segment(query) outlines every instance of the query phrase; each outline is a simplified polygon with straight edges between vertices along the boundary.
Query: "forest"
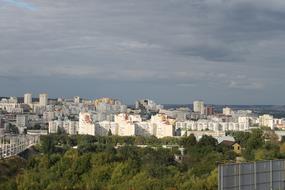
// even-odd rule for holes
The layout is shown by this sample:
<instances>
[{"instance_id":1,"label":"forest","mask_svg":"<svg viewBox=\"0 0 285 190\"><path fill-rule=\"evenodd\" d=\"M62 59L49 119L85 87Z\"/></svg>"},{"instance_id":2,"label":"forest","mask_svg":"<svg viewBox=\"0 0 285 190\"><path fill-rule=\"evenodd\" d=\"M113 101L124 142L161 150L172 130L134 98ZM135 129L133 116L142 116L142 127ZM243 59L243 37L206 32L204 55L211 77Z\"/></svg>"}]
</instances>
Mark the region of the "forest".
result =
<instances>
[{"instance_id":1,"label":"forest","mask_svg":"<svg viewBox=\"0 0 285 190\"><path fill-rule=\"evenodd\" d=\"M0 190L59 190L63 189L70 190L163 190L216 190L218 182L217 176L218 176L217 168L218 164L235 162L236 157L242 157L245 161L249 161L269 159L280 159L285 158L285 144L277 140L274 132L270 132L259 129L256 129L251 132L228 132L242 145L242 151L241 155L237 155L230 147L223 144L218 144L217 140L210 136L204 136L198 141L194 135L180 138L166 138L158 139L154 137L124 137L114 136L100 137L76 135L70 136L62 134L54 135L42 136L40 144L20 157L16 157L4 160L0 160ZM183 155L179 161L175 158L182 153L180 147L184 148Z\"/></svg>"}]
</instances>

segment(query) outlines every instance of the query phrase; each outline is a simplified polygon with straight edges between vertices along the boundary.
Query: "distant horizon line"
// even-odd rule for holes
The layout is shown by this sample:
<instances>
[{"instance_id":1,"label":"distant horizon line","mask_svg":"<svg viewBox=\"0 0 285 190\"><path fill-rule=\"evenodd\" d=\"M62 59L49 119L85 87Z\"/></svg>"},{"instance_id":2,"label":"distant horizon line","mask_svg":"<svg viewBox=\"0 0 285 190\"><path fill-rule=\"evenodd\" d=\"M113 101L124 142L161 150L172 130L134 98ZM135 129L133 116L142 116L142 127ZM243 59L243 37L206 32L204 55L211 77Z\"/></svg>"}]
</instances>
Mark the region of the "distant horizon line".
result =
<instances>
[{"instance_id":1,"label":"distant horizon line","mask_svg":"<svg viewBox=\"0 0 285 190\"><path fill-rule=\"evenodd\" d=\"M212 106L210 105L217 106L285 106L285 104L231 104L211 103L207 103L203 100L199 99L199 101L204 101L204 104L208 106ZM160 103L155 101L155 103L162 105L169 106L178 106L193 105L193 103ZM98 99L105 98L115 99L121 101L119 98L102 97L98 98L87 98L81 97L79 96L82 101L82 99L89 100L94 100ZM59 98L68 99L72 99L77 96L72 96L74 97L58 97L56 98L52 97L48 97L48 100L56 100ZM0 99L6 98L15 97L18 99L24 99L24 96L0 96ZM124 104L128 106L136 104L135 103L134 101L134 104ZM39 99L39 97L31 97L34 99ZM136 99L137 102L137 100L141 100L144 98L138 98L140 99ZM146 99L151 100L153 99L150 99L146 98ZM191 102L196 101L198 100L194 100ZM38 94L42 94L44 93L40 93Z\"/></svg>"}]
</instances>

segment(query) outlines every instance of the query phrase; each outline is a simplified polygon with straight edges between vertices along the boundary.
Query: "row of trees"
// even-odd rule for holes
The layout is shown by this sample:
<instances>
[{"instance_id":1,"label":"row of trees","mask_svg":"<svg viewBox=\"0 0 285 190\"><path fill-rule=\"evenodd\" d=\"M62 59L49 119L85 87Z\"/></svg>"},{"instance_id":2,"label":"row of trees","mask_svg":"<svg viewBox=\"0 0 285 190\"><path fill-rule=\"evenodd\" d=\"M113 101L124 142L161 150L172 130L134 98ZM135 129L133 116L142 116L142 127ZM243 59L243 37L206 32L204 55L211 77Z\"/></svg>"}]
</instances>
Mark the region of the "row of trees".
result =
<instances>
[{"instance_id":1,"label":"row of trees","mask_svg":"<svg viewBox=\"0 0 285 190\"><path fill-rule=\"evenodd\" d=\"M125 189L130 190L157 190L161 189L176 190L189 190L217 190L217 163L234 162L237 156L230 147L217 143L217 140L209 136L203 136L199 141L192 135L178 139L179 138L170 138L158 139L154 137L120 137L114 136L104 137L82 136L52 135L41 137L41 144L38 148L39 154L30 158L24 163L22 168L17 168L12 171L13 175L7 175L3 178L0 171L0 189L26 190L33 189L81 189L94 190L98 189L115 190ZM243 147L242 156L248 160L255 160L273 158L284 158L285 144L279 144L278 142L266 141L268 138L262 130L255 130L250 133L244 132L235 132L231 133ZM185 150L185 155L181 161L175 160L175 156L178 152L177 148L167 149L160 147L164 144L184 146ZM150 145L146 148L140 148L133 145L141 145L143 144ZM117 144L124 145L117 148L115 148Z\"/></svg>"},{"instance_id":2,"label":"row of trees","mask_svg":"<svg viewBox=\"0 0 285 190\"><path fill-rule=\"evenodd\" d=\"M204 136L198 143L193 134L189 137L181 139L172 138L158 139L154 137L145 138L143 137L118 137L114 136L108 137L76 136L54 135L41 137L41 144L38 148L40 154L29 159L22 170L19 170L15 177L10 177L1 183L0 189L16 189L20 190L33 189L112 189L127 189L143 190L151 189L199 189L213 190L217 188L217 181L216 160L223 158L223 152L218 150L216 141L213 137ZM186 156L182 163L176 162L174 156L177 152L177 149L166 149L158 146L163 144L180 145L187 147ZM147 148L140 148L132 145L145 144L151 145ZM116 149L114 148L118 143L125 146Z\"/></svg>"},{"instance_id":3,"label":"row of trees","mask_svg":"<svg viewBox=\"0 0 285 190\"><path fill-rule=\"evenodd\" d=\"M240 143L243 148L242 151L242 157L247 161L269 160L274 159L284 159L285 157L285 144L279 142L278 139L277 135L271 130L267 128L262 128L264 129L255 129L250 132L230 132L230 136L231 134L236 140L236 141Z\"/></svg>"}]
</instances>

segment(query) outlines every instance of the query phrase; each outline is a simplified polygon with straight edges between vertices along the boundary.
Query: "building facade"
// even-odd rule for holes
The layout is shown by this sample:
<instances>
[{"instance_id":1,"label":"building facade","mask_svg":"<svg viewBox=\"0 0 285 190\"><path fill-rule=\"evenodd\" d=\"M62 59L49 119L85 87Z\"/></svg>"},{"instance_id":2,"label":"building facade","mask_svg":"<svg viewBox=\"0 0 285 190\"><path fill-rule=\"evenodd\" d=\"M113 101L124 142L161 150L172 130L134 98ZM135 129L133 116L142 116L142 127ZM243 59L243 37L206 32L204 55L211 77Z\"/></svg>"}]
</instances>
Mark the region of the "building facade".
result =
<instances>
[{"instance_id":1,"label":"building facade","mask_svg":"<svg viewBox=\"0 0 285 190\"><path fill-rule=\"evenodd\" d=\"M39 94L39 105L42 106L47 106L48 104L48 94L46 93L42 93L44 94Z\"/></svg>"}]
</instances>

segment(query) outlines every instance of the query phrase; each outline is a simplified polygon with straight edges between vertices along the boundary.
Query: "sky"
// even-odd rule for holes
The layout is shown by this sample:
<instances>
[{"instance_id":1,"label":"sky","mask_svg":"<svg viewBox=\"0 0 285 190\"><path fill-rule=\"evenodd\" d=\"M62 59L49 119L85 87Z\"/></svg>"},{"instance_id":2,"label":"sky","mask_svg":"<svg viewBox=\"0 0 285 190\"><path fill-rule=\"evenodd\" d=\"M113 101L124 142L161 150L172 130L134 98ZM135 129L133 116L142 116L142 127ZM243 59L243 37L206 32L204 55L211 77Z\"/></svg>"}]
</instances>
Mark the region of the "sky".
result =
<instances>
[{"instance_id":1,"label":"sky","mask_svg":"<svg viewBox=\"0 0 285 190\"><path fill-rule=\"evenodd\" d=\"M128 104L134 103L136 99L149 98L159 103L178 104L187 104L197 99L201 99L210 104L268 104L285 105L285 82L285 0L120 0L0 0L0 96L21 96L26 92L32 92L34 96L41 92L48 92L50 97L68 97L79 96L89 98L111 97L119 99Z\"/></svg>"}]
</instances>

